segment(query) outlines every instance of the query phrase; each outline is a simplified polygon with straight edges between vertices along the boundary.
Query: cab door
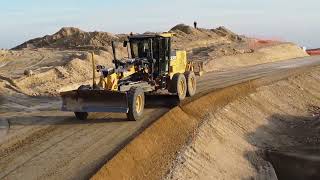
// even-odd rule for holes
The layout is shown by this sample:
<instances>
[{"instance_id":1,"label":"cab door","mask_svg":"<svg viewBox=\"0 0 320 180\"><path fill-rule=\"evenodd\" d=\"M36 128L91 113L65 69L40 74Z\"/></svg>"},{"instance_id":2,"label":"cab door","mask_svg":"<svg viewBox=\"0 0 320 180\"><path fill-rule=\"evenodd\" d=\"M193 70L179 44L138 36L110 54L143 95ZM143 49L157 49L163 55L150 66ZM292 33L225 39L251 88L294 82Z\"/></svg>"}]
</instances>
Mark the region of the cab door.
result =
<instances>
[{"instance_id":1,"label":"cab door","mask_svg":"<svg viewBox=\"0 0 320 180\"><path fill-rule=\"evenodd\" d=\"M159 46L159 74L163 75L168 74L169 70L170 52L171 38L164 37L160 37Z\"/></svg>"}]
</instances>

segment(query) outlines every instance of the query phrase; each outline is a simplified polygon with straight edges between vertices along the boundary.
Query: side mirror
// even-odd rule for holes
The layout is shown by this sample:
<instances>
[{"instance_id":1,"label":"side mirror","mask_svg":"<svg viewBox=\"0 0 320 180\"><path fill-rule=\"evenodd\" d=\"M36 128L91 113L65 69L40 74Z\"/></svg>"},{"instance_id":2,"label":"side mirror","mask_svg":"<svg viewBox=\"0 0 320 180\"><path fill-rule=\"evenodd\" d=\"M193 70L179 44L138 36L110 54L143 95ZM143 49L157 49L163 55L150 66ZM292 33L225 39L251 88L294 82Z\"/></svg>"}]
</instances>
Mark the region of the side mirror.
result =
<instances>
[{"instance_id":1,"label":"side mirror","mask_svg":"<svg viewBox=\"0 0 320 180\"><path fill-rule=\"evenodd\" d=\"M127 47L128 41L124 41L123 43L123 47Z\"/></svg>"}]
</instances>

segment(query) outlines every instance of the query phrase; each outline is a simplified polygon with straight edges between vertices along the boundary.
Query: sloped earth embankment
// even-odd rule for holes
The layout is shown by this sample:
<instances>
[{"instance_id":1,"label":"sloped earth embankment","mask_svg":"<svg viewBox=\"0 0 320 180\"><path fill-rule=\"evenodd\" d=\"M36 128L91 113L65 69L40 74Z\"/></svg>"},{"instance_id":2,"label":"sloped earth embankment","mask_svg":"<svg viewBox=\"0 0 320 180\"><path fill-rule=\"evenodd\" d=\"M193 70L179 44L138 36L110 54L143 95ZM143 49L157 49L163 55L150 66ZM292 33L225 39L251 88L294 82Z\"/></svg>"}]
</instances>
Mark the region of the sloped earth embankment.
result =
<instances>
[{"instance_id":1,"label":"sloped earth embankment","mask_svg":"<svg viewBox=\"0 0 320 180\"><path fill-rule=\"evenodd\" d=\"M320 115L320 68L309 73L292 78L267 86L258 88L256 92L252 93L247 96L241 97L225 106L213 112L209 112L209 116L195 133L194 137L182 151L176 160L175 165L167 177L167 179L270 179L319 179L320 175Z\"/></svg>"},{"instance_id":2,"label":"sloped earth embankment","mask_svg":"<svg viewBox=\"0 0 320 180\"><path fill-rule=\"evenodd\" d=\"M320 68L318 67L309 72L271 84L272 79L256 80L213 92L194 101L175 108L161 118L130 143L103 167L92 179L99 179L105 178L116 179L163 179L261 179L309 179L319 178L319 167L320 121L319 117L320 97Z\"/></svg>"},{"instance_id":3,"label":"sloped earth embankment","mask_svg":"<svg viewBox=\"0 0 320 180\"><path fill-rule=\"evenodd\" d=\"M213 46L208 48L206 51L201 51L200 53L194 52L191 57L194 60L201 60L205 62L204 70L208 72L211 71L220 71L242 67L273 62L296 58L310 56L298 46L292 43L280 43L274 45L260 48L256 49L252 52L249 53L242 50L235 49L236 53L234 55L216 56L215 51L212 50L217 48Z\"/></svg>"}]
</instances>

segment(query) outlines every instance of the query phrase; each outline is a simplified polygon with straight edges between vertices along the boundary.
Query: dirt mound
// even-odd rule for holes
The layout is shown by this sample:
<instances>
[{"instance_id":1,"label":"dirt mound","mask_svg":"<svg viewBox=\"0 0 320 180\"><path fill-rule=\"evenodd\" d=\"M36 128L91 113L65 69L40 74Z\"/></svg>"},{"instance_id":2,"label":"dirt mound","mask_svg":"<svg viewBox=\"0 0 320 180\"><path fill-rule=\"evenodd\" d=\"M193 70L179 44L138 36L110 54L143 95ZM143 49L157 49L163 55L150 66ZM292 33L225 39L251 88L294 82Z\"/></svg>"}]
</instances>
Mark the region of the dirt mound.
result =
<instances>
[{"instance_id":1,"label":"dirt mound","mask_svg":"<svg viewBox=\"0 0 320 180\"><path fill-rule=\"evenodd\" d=\"M169 31L179 31L183 32L187 34L195 34L196 29L191 27L192 26L190 26L183 24L179 24L177 25L170 29L172 30Z\"/></svg>"},{"instance_id":2,"label":"dirt mound","mask_svg":"<svg viewBox=\"0 0 320 180\"><path fill-rule=\"evenodd\" d=\"M206 47L210 46L211 45L219 45L228 44L231 46L241 43L245 43L248 39L246 37L238 35L223 27L220 27L216 29L212 29L198 28L196 29L190 26L183 24L178 24L169 31L175 33L176 35L173 39L173 47L176 49L180 49L191 50L195 48Z\"/></svg>"},{"instance_id":3,"label":"dirt mound","mask_svg":"<svg viewBox=\"0 0 320 180\"><path fill-rule=\"evenodd\" d=\"M128 34L120 34L114 35L110 33L106 32L86 32L77 28L71 27L64 27L56 33L52 35L47 35L43 37L33 39L26 42L18 46L13 48L13 50L19 50L27 48L33 49L36 48L51 48L85 50L91 50L96 48L105 50L110 52L111 41L117 41L121 42L127 38ZM187 25L183 24L179 24L171 28L170 32L174 32L177 36L173 38L173 47L176 49L184 49L188 50L197 47L201 46L202 47L214 43L228 43L237 41L242 41L247 39L238 35L223 27L220 27L216 29L208 29L200 28L196 29ZM147 33L153 33L152 31Z\"/></svg>"},{"instance_id":4,"label":"dirt mound","mask_svg":"<svg viewBox=\"0 0 320 180\"><path fill-rule=\"evenodd\" d=\"M202 33L206 33L209 37L210 33L212 37L212 35L217 35L223 37L225 37L232 40L242 40L242 38L241 36L222 26L215 29L211 29L199 28L196 29L190 26L183 24L179 24L171 28L170 32L174 32L180 34L182 32L189 35L198 35Z\"/></svg>"},{"instance_id":5,"label":"dirt mound","mask_svg":"<svg viewBox=\"0 0 320 180\"><path fill-rule=\"evenodd\" d=\"M107 32L86 32L81 30L77 28L69 27L64 27L56 33L52 35L47 35L43 37L30 40L12 49L16 50L26 48L51 48L72 49L102 47L110 46L112 41L118 41L124 37L119 37Z\"/></svg>"},{"instance_id":6,"label":"dirt mound","mask_svg":"<svg viewBox=\"0 0 320 180\"><path fill-rule=\"evenodd\" d=\"M230 30L222 26L215 29L208 29L200 28L196 29L190 26L183 24L179 24L175 26L169 31L174 32L180 34L182 32L188 35L198 35L202 33L205 33L210 37L209 35L217 35L221 37L225 37L230 40L237 41L241 41L246 38L243 36L238 35Z\"/></svg>"},{"instance_id":7,"label":"dirt mound","mask_svg":"<svg viewBox=\"0 0 320 180\"><path fill-rule=\"evenodd\" d=\"M213 29L211 30L221 36L227 37L232 40L235 41L242 41L245 37L238 35L230 30L223 26L220 27L216 28L218 29Z\"/></svg>"},{"instance_id":8,"label":"dirt mound","mask_svg":"<svg viewBox=\"0 0 320 180\"><path fill-rule=\"evenodd\" d=\"M52 68L43 72L36 71L34 75L28 76L24 76L20 78L15 80L17 85L23 93L34 96L43 95L58 95L60 89L62 89L73 84L82 83L89 81L92 77L92 65L91 54L84 52L70 55L71 60L69 60L65 65L55 66ZM112 67L111 60L111 55L107 52L101 51L99 55L94 56L96 63L108 67ZM99 77L98 73L96 73L96 77Z\"/></svg>"},{"instance_id":9,"label":"dirt mound","mask_svg":"<svg viewBox=\"0 0 320 180\"><path fill-rule=\"evenodd\" d=\"M231 69L239 67L248 66L284 60L295 58L308 56L308 54L295 44L289 43L282 43L254 50L250 49L242 49L238 50L233 48L226 47L217 51L212 50L209 48L207 54L199 53L201 54L196 54L191 58L194 59L202 60L206 61L205 70L206 72L213 71L222 71L227 69Z\"/></svg>"}]
</instances>

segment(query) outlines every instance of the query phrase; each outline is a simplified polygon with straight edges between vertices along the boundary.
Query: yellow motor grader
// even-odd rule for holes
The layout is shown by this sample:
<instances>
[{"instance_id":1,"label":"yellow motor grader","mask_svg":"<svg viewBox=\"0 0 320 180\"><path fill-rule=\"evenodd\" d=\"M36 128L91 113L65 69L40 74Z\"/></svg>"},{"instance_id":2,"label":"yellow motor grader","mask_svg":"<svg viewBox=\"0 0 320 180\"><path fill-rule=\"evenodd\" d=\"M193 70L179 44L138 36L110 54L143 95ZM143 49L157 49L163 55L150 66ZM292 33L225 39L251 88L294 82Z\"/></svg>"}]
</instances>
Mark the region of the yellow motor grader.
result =
<instances>
[{"instance_id":1,"label":"yellow motor grader","mask_svg":"<svg viewBox=\"0 0 320 180\"><path fill-rule=\"evenodd\" d=\"M187 56L186 51L174 50L171 49L171 39L174 35L170 33L160 33L162 34L142 35L132 35L128 37L128 41L123 41L123 46L127 47L129 57L124 59L117 59L116 55L114 42L112 42L112 47L114 58L114 68L108 69L100 65L96 65L92 57L92 61L94 71L93 76L93 85L82 85L76 90L60 93L63 101L62 110L74 112L76 117L81 120L85 120L88 116L88 112L101 112L126 113L128 120L140 120L143 114L145 103L145 94L150 93L155 93L162 90L168 91L168 93L175 95L182 101L187 96L192 97L196 92L196 76L194 70L194 63L187 61ZM101 75L98 84L95 79L95 73L97 70ZM201 69L197 71L197 75L201 75Z\"/></svg>"}]
</instances>

